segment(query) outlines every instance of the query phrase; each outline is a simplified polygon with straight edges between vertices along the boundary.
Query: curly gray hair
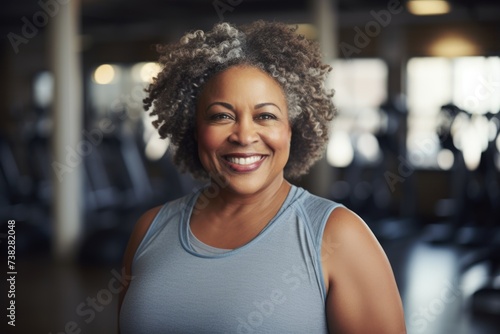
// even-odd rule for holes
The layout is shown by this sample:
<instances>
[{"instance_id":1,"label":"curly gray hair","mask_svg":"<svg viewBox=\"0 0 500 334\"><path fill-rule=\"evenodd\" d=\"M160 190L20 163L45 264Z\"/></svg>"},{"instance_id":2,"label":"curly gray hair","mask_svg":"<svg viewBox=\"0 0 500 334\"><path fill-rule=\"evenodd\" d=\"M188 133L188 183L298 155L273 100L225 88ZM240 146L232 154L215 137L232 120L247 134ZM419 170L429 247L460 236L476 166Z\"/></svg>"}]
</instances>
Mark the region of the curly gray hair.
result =
<instances>
[{"instance_id":1,"label":"curly gray hair","mask_svg":"<svg viewBox=\"0 0 500 334\"><path fill-rule=\"evenodd\" d=\"M294 178L306 173L313 163L321 157L329 134L329 124L336 112L332 101L333 93L325 88L325 79L332 68L322 62L318 45L295 33L296 29L281 23L257 21L247 26L237 27L227 23L216 24L211 31L206 32L199 30L185 34L178 43L157 46L160 53L159 63L162 70L145 91L149 94L144 100L144 106L147 111L153 106L152 115L158 118L152 122L162 138L169 138L173 147L174 163L197 178L204 178L208 176L200 162L194 134L196 125L195 118L197 99L205 83L214 75L232 66L245 65L256 67L272 76L281 86L286 96L292 133L289 159L284 169L284 177Z\"/></svg>"}]
</instances>

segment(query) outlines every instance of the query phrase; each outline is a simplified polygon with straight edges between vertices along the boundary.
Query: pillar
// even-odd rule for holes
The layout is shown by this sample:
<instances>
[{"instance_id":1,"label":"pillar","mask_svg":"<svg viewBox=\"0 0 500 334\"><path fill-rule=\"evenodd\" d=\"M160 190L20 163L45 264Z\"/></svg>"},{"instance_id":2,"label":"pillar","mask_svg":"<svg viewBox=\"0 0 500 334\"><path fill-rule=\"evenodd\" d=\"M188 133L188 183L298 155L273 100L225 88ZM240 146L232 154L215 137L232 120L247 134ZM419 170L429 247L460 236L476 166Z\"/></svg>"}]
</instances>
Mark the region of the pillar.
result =
<instances>
[{"instance_id":1,"label":"pillar","mask_svg":"<svg viewBox=\"0 0 500 334\"><path fill-rule=\"evenodd\" d=\"M82 229L82 184L81 180L83 163L82 154L77 153L83 149L81 140L82 126L82 77L80 65L79 42L79 30L80 0L75 0L60 2L59 11L51 20L49 30L49 43L51 68L54 75L54 100L52 114L53 119L52 150L53 188L53 254L56 260L63 262L70 262L74 261L79 246Z\"/></svg>"},{"instance_id":2,"label":"pillar","mask_svg":"<svg viewBox=\"0 0 500 334\"><path fill-rule=\"evenodd\" d=\"M317 30L318 34L318 40L325 63L330 63L337 57L338 33L338 25L336 0L311 0L310 6L312 13L313 23ZM330 189L333 182L333 174L332 167L326 162L326 156L323 156L311 169L308 175L304 176L301 182L303 187L307 189L312 193L324 197L330 197Z\"/></svg>"}]
</instances>

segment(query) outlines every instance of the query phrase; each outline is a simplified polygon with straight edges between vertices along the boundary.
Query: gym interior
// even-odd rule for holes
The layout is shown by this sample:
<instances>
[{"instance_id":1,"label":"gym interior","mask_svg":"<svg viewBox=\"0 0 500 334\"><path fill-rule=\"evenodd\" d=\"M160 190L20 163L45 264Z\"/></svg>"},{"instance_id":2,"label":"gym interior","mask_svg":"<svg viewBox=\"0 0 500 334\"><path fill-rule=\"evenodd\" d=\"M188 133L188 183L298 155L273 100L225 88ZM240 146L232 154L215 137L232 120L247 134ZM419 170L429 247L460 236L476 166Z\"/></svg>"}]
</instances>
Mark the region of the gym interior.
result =
<instances>
[{"instance_id":1,"label":"gym interior","mask_svg":"<svg viewBox=\"0 0 500 334\"><path fill-rule=\"evenodd\" d=\"M168 139L161 139L143 108L144 89L159 70L155 45L178 40L186 30L209 29L217 22L248 23L259 19L282 21L298 27L298 32L319 42L326 61L333 69L326 85L335 90L334 103L338 109L325 155L304 178L291 181L314 193L346 205L364 219L382 245L392 265L403 302L408 333L481 334L500 333L500 3L494 0L371 0L167 0L58 0L20 1L3 1L0 16L0 92L0 245L2 264L1 294L7 296L2 303L1 333L114 333L117 329L117 295L122 277L122 255L135 222L145 210L182 196L203 185L189 176L178 171L171 161Z\"/></svg>"}]
</instances>

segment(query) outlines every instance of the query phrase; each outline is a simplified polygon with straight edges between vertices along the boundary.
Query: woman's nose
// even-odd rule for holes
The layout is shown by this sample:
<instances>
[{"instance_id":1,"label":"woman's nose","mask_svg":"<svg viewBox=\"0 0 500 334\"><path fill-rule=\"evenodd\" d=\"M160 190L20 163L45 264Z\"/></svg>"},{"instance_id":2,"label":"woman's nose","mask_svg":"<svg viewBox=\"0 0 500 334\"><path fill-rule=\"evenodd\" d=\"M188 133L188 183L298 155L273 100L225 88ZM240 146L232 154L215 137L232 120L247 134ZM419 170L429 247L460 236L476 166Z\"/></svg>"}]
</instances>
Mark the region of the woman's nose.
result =
<instances>
[{"instance_id":1,"label":"woman's nose","mask_svg":"<svg viewBox=\"0 0 500 334\"><path fill-rule=\"evenodd\" d=\"M253 143L257 141L259 137L258 134L256 125L253 119L246 118L240 120L235 123L231 133L229 137L229 141L240 145L245 146Z\"/></svg>"}]
</instances>

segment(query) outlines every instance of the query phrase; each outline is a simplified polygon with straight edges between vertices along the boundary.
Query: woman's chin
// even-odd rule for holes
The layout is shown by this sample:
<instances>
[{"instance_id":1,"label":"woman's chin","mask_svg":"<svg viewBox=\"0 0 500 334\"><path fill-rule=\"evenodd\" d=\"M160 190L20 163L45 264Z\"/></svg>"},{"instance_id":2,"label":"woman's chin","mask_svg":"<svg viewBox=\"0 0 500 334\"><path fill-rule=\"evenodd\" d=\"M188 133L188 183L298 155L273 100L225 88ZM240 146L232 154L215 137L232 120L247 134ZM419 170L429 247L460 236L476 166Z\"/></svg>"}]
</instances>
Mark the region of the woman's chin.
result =
<instances>
[{"instance_id":1,"label":"woman's chin","mask_svg":"<svg viewBox=\"0 0 500 334\"><path fill-rule=\"evenodd\" d=\"M227 186L220 190L227 192L237 195L246 196L257 194L264 192L269 189L278 188L281 184L284 179L281 174L272 179L268 179L268 175L264 175L257 173L249 173L247 174L239 174L225 175Z\"/></svg>"}]
</instances>

